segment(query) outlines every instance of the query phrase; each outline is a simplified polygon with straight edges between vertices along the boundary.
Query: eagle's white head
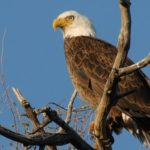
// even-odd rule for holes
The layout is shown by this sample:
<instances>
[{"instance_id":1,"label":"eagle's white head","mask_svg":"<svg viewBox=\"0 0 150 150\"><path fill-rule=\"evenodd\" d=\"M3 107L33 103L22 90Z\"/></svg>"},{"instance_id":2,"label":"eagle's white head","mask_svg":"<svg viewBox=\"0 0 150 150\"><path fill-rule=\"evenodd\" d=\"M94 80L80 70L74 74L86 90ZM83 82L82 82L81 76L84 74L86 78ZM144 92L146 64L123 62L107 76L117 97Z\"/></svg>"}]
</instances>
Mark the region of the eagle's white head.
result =
<instances>
[{"instance_id":1,"label":"eagle's white head","mask_svg":"<svg viewBox=\"0 0 150 150\"><path fill-rule=\"evenodd\" d=\"M90 20L86 17L82 15L75 11L74 11L70 10L72 11L67 11L60 14L53 22L53 28L55 29L59 27L62 29L64 38L74 37L79 36L88 36L95 37L96 35L95 30Z\"/></svg>"}]
</instances>

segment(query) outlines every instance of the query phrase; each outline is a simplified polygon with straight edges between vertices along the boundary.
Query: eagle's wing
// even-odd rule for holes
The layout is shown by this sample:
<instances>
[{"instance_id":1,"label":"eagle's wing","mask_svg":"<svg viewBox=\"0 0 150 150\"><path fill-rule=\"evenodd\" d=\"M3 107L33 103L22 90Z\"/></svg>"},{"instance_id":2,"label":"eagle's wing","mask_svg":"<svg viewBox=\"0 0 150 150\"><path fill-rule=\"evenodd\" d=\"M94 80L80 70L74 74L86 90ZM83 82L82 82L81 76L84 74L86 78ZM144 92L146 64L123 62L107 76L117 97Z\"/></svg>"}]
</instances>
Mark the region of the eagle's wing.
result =
<instances>
[{"instance_id":1,"label":"eagle's wing","mask_svg":"<svg viewBox=\"0 0 150 150\"><path fill-rule=\"evenodd\" d=\"M99 101L103 93L104 86L111 70L117 53L117 49L112 45L103 41L88 37L74 37L76 38L65 39L65 52L68 70L70 74L73 83L75 87L81 96L87 101L95 107L97 107ZM111 126L112 130L117 133L124 127L135 136L139 138L141 142L145 143L146 145L150 147L150 86L149 86L145 75L141 71L137 71L129 75L122 77L119 83L119 88L116 94L122 94L130 91L134 91L134 92L118 100L117 104L111 108L109 115L109 119L112 120ZM133 63L131 60L127 59L125 65L127 66Z\"/></svg>"},{"instance_id":2,"label":"eagle's wing","mask_svg":"<svg viewBox=\"0 0 150 150\"><path fill-rule=\"evenodd\" d=\"M74 76L71 72L73 83L78 82L83 86L84 84L84 88L89 87L92 91L95 96L98 98L91 101L98 101L102 95L104 86L111 70L117 53L117 51L116 47L104 41L88 37L82 37L84 36L80 37L73 38L66 40L65 41L65 49L69 49L68 51L72 55L67 59L71 59L69 63L74 67ZM135 116L137 115L137 117L142 114L143 115L149 115L150 113L150 89L147 83L140 71L138 71L129 75L122 77L120 82L119 85L119 89L118 94L122 94L127 92L134 91L133 93L119 100L118 105L122 111L124 111L129 114ZM132 61L128 59L127 58L126 65L126 66L131 65ZM88 99L87 97L83 96L83 98ZM82 91L81 93L79 92L82 96Z\"/></svg>"}]
</instances>

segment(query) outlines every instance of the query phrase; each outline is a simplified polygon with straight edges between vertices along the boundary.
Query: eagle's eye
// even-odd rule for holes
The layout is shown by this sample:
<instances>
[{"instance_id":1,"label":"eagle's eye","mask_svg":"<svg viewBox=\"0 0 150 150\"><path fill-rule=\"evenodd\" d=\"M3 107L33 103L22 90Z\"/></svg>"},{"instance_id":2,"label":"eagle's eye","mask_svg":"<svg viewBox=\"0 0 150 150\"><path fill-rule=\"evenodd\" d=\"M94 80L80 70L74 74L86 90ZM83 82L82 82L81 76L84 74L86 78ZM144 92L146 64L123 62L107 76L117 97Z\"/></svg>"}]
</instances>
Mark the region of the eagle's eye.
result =
<instances>
[{"instance_id":1,"label":"eagle's eye","mask_svg":"<svg viewBox=\"0 0 150 150\"><path fill-rule=\"evenodd\" d=\"M71 21L73 21L75 17L72 15L69 16L68 17L67 15L66 20Z\"/></svg>"}]
</instances>

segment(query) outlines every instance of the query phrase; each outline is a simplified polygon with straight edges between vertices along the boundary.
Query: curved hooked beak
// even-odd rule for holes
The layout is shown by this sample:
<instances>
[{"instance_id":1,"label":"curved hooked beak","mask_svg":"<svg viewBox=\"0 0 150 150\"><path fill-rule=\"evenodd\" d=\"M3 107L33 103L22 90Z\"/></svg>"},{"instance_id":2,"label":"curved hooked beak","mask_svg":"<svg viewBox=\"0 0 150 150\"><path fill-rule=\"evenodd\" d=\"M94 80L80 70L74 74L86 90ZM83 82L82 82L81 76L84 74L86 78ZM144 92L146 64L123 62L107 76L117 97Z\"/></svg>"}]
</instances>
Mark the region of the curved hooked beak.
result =
<instances>
[{"instance_id":1,"label":"curved hooked beak","mask_svg":"<svg viewBox=\"0 0 150 150\"><path fill-rule=\"evenodd\" d=\"M61 18L58 18L54 20L53 23L53 28L55 31L58 27L63 29L64 27L68 25L68 23L65 19Z\"/></svg>"}]
</instances>

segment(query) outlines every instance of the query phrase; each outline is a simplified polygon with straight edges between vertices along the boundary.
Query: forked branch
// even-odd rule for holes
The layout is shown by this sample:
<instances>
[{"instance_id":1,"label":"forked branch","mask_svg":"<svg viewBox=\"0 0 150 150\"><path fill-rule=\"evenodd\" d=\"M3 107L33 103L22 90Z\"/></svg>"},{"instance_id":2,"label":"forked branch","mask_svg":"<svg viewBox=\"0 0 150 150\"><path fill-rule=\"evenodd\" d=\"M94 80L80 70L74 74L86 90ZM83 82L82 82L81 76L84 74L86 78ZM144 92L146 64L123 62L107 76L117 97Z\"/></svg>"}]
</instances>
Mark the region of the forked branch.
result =
<instances>
[{"instance_id":1,"label":"forked branch","mask_svg":"<svg viewBox=\"0 0 150 150\"><path fill-rule=\"evenodd\" d=\"M37 117L37 115L34 110L31 106L30 104L25 97L23 97L20 91L18 91L20 90L16 88L12 88L12 89L18 100L24 109L28 117L29 117L33 127L33 131L38 131L35 133L43 133L41 134L45 133L44 129L42 128L41 127L40 123ZM51 146L47 146L47 150L56 150L56 147ZM40 147L40 149L44 149L42 144Z\"/></svg>"},{"instance_id":2,"label":"forked branch","mask_svg":"<svg viewBox=\"0 0 150 150\"><path fill-rule=\"evenodd\" d=\"M118 39L118 52L114 63L113 68L109 76L104 88L104 92L96 111L95 121L94 125L94 129L97 143L98 145L101 150L109 150L111 149L111 145L110 144L107 148L105 145L103 141L104 140L108 139L108 136L106 130L106 121L108 114L115 99L114 99L117 87L119 76L116 75L116 70L120 69L119 68L124 66L124 64L130 45L130 39L131 25L130 6L130 0L119 0L119 4L121 13L121 22L122 24L120 33Z\"/></svg>"},{"instance_id":3,"label":"forked branch","mask_svg":"<svg viewBox=\"0 0 150 150\"><path fill-rule=\"evenodd\" d=\"M16 134L11 131L7 130L3 130L4 129L1 125L0 128L0 134L4 133L4 132L5 131L9 131L3 134L5 136L16 141L18 141L26 145L38 145L41 147L44 145L48 144L52 144L51 148L49 145L49 148L54 149L56 145L63 145L69 143L70 143L80 150L86 149L87 150L93 150L93 148L88 144L67 124L70 121L71 113L73 102L76 96L77 92L75 89L70 100L70 102L68 106L68 119L66 119L67 123L61 119L57 114L57 112L52 110L48 107L45 107L41 109L42 114L43 113L45 113L48 119L44 125L39 123L37 116L37 112L39 112L41 111L34 111L34 110L29 103L22 95L17 88L13 88L13 90L16 96L21 104L24 108L26 113L30 119L33 125L34 129L34 134L35 132L37 133L38 131L38 136L34 135L33 133L27 136L21 135L16 133ZM51 121L53 121L54 122L62 128L65 132L66 133L59 134L61 133L51 134L46 134L43 128L46 123L46 125ZM8 132L11 133L12 133L10 138L8 135ZM52 143L52 136L54 141L55 144ZM41 138L41 140L39 143L39 139ZM51 140L49 141L49 143L47 139ZM23 137L21 138L18 137ZM64 136L64 140L63 138Z\"/></svg>"}]
</instances>

